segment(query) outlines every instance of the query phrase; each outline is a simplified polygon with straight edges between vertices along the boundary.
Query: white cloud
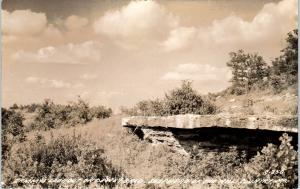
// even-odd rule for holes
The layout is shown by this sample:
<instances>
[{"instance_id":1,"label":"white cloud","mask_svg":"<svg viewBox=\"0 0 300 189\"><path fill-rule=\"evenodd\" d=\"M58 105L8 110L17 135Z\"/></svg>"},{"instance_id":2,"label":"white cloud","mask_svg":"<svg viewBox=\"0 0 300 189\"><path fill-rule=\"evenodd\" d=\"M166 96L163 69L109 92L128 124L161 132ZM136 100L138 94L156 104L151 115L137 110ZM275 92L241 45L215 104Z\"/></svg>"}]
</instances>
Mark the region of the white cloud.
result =
<instances>
[{"instance_id":1,"label":"white cloud","mask_svg":"<svg viewBox=\"0 0 300 189\"><path fill-rule=\"evenodd\" d=\"M204 27L181 27L173 29L170 33L169 37L161 43L165 50L170 51L183 49L189 47L207 47L211 46L215 48L220 48L220 45L234 49L251 47L260 50L261 47L266 48L275 46L279 46L287 33L297 27L297 16L298 18L297 0L284 0L277 3L269 3L264 6L253 19L252 21L247 21L237 16L232 15L220 20L215 20L210 26Z\"/></svg>"},{"instance_id":2,"label":"white cloud","mask_svg":"<svg viewBox=\"0 0 300 189\"><path fill-rule=\"evenodd\" d=\"M45 47L40 49L35 52L30 52L18 51L13 54L13 59L18 62L26 62L49 63L53 63L76 64L83 64L95 62L99 62L101 59L101 49L102 45L99 43L94 41L87 41L82 43L76 44L70 43L66 45L55 47L51 46Z\"/></svg>"},{"instance_id":3,"label":"white cloud","mask_svg":"<svg viewBox=\"0 0 300 189\"><path fill-rule=\"evenodd\" d=\"M162 44L165 50L168 51L178 50L184 48L193 41L196 36L197 32L196 28L192 27L180 27L171 31L169 36L166 41L165 40Z\"/></svg>"},{"instance_id":4,"label":"white cloud","mask_svg":"<svg viewBox=\"0 0 300 189\"><path fill-rule=\"evenodd\" d=\"M16 10L12 12L9 12L5 10L2 10L2 42L5 47L5 51L3 53L4 62L10 62L14 60L12 60L13 54L25 54L22 51L37 49L48 46L52 45L61 44L68 40L66 36L59 28L48 22L47 18L45 13L39 12L33 12L30 10Z\"/></svg>"},{"instance_id":5,"label":"white cloud","mask_svg":"<svg viewBox=\"0 0 300 189\"><path fill-rule=\"evenodd\" d=\"M200 65L202 64L189 63L185 63L187 64L180 64L175 67L172 71L168 72L162 76L163 81L164 80L187 80L202 81L206 81L223 79L224 78L219 76L225 76L228 80L230 77L230 73L228 69L224 68L218 68L208 64Z\"/></svg>"},{"instance_id":6,"label":"white cloud","mask_svg":"<svg viewBox=\"0 0 300 189\"><path fill-rule=\"evenodd\" d=\"M154 1L132 1L127 5L119 9L106 12L103 16L96 20L94 24L94 31L105 35L111 38L117 44L127 49L136 49L146 46L156 47L160 46L162 50L166 52L183 50L191 47L200 49L204 47L208 48L227 48L227 51L242 48L246 50L250 49L259 51L263 49L268 49L280 46L282 44L282 40L286 35L286 33L297 27L297 0L284 0L278 3L267 3L250 22L236 15L231 15L222 19L214 20L210 26L198 26L188 27L181 24L178 18L169 12L161 5Z\"/></svg>"},{"instance_id":7,"label":"white cloud","mask_svg":"<svg viewBox=\"0 0 300 189\"><path fill-rule=\"evenodd\" d=\"M81 17L74 15L72 15L68 17L65 21L65 25L68 30L77 30L81 29L88 24L88 19L83 17Z\"/></svg>"},{"instance_id":8,"label":"white cloud","mask_svg":"<svg viewBox=\"0 0 300 189\"><path fill-rule=\"evenodd\" d=\"M130 48L131 47L133 48L137 45L144 45L151 42L155 42L152 40L160 40L165 38L168 34L171 29L177 26L178 22L176 18L165 10L163 7L156 2L151 0L149 1L132 1L127 5L118 10L110 11L106 12L104 16L95 21L94 25L94 29L96 33L101 33L106 35L112 38L117 43Z\"/></svg>"},{"instance_id":9,"label":"white cloud","mask_svg":"<svg viewBox=\"0 0 300 189\"><path fill-rule=\"evenodd\" d=\"M237 42L240 41L249 42L265 40L273 40L277 38L281 39L281 36L285 36L287 32L291 31L293 29L297 26L297 0L283 0L277 4L273 3L269 3L265 5L261 11L257 14L251 22L244 21L244 20L236 16L231 16L219 21L217 19L209 29L210 37L217 43L226 43L229 41L233 41ZM203 32L202 35L206 35Z\"/></svg>"},{"instance_id":10,"label":"white cloud","mask_svg":"<svg viewBox=\"0 0 300 189\"><path fill-rule=\"evenodd\" d=\"M47 25L47 19L45 14L43 13L39 13L33 12L30 10L16 10L12 12L9 12L5 10L2 10L2 31L4 35L21 36L27 36L36 35L41 33L46 29Z\"/></svg>"},{"instance_id":11,"label":"white cloud","mask_svg":"<svg viewBox=\"0 0 300 189\"><path fill-rule=\"evenodd\" d=\"M92 80L98 78L98 75L94 74L86 74L88 73L81 75L80 78L86 80Z\"/></svg>"},{"instance_id":12,"label":"white cloud","mask_svg":"<svg viewBox=\"0 0 300 189\"><path fill-rule=\"evenodd\" d=\"M24 80L28 83L34 83L42 85L44 87L54 88L58 89L67 88L79 88L83 87L83 84L79 83L74 84L60 80L44 78L42 78L30 76L31 77L28 77Z\"/></svg>"}]
</instances>

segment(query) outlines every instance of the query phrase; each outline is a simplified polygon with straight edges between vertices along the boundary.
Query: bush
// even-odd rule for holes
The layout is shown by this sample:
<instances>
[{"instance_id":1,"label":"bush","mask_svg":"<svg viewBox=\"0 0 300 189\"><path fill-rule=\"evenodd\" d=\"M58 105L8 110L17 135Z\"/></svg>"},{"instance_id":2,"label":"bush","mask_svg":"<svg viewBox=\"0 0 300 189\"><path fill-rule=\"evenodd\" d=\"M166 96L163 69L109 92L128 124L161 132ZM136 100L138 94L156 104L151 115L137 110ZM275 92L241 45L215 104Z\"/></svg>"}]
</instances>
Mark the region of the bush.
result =
<instances>
[{"instance_id":1,"label":"bush","mask_svg":"<svg viewBox=\"0 0 300 189\"><path fill-rule=\"evenodd\" d=\"M12 109L8 110L4 108L2 108L2 113L1 111L2 117L2 144L2 160L5 159L10 152L12 145L17 142L21 142L25 141L26 138L24 132L24 126L23 124L24 118L22 114Z\"/></svg>"},{"instance_id":2,"label":"bush","mask_svg":"<svg viewBox=\"0 0 300 189\"><path fill-rule=\"evenodd\" d=\"M270 144L266 146L255 156L249 160L247 160L246 154L238 151L234 146L228 152L205 152L202 150L197 150L192 154L191 158L186 161L180 158L180 162L176 161L170 162L171 171L166 177L203 180L208 179L223 180L227 179L234 182L230 184L222 183L216 183L198 186L198 188L237 188L244 189L242 188L269 189L282 189L297 188L298 175L297 174L297 151L295 151L291 145L292 138L285 134L280 137L281 144L277 146ZM264 183L263 180L270 180L274 182Z\"/></svg>"},{"instance_id":3,"label":"bush","mask_svg":"<svg viewBox=\"0 0 300 189\"><path fill-rule=\"evenodd\" d=\"M177 88L169 92L169 94L166 94L164 99L160 100L161 99L151 100L145 100L141 101L133 108L129 109L124 107L121 109L122 113L133 115L154 116L152 115L161 116L169 115L188 114L198 114L202 115L207 114L212 114L216 113L216 106L209 100L204 98L200 95L194 90L192 88L192 83L184 80L180 88Z\"/></svg>"},{"instance_id":4,"label":"bush","mask_svg":"<svg viewBox=\"0 0 300 189\"><path fill-rule=\"evenodd\" d=\"M91 108L92 116L98 119L102 119L110 117L112 114L112 110L113 109L109 108L108 109L103 106L96 106L98 107L93 107Z\"/></svg>"},{"instance_id":5,"label":"bush","mask_svg":"<svg viewBox=\"0 0 300 189\"><path fill-rule=\"evenodd\" d=\"M286 179L287 182L269 183L254 183L249 185L250 187L255 188L273 188L271 189L297 188L297 182L298 178L297 173L297 151L294 150L290 142L291 142L292 138L285 133L280 138L281 143L279 147L272 144L270 144L262 149L261 153L258 153L255 157L251 159L249 163L245 165L246 179L250 180L263 179L271 179L275 180Z\"/></svg>"},{"instance_id":6,"label":"bush","mask_svg":"<svg viewBox=\"0 0 300 189\"><path fill-rule=\"evenodd\" d=\"M112 113L112 110L103 106L93 107L89 107L88 103L79 98L77 102L73 102L67 105L55 105L51 100L46 100L42 105L38 106L36 110L36 114L34 120L31 124L30 129L34 129L47 130L53 128L58 128L64 126L69 127L73 127L79 124L85 124L90 121L94 118L101 119L110 117Z\"/></svg>"},{"instance_id":7,"label":"bush","mask_svg":"<svg viewBox=\"0 0 300 189\"><path fill-rule=\"evenodd\" d=\"M216 107L209 102L208 101L204 101L202 97L198 95L196 91L192 89L191 84L191 82L185 81L184 81L181 86L182 87L173 90L168 94L166 94L166 102L165 100L166 108L169 114L173 115L184 114L211 114L215 113L216 109Z\"/></svg>"},{"instance_id":8,"label":"bush","mask_svg":"<svg viewBox=\"0 0 300 189\"><path fill-rule=\"evenodd\" d=\"M118 169L114 168L106 159L103 154L104 154L103 150L96 147L95 144L83 139L79 136L61 136L55 139L51 138L50 142L46 143L44 138L40 135L36 135L35 139L27 144L21 145L14 154L12 154L4 164L4 171L3 175L4 181L6 187L32 187L34 186L46 188L52 187L56 188L60 186L67 187L62 183L54 183L46 182L44 183L30 184L19 182L13 182L17 179L83 179L104 179L106 176L112 178L119 178L122 176L122 172ZM67 186L69 188L80 186L78 182ZM101 183L102 185L106 185L112 187L116 184L112 183ZM80 183L82 187L90 183Z\"/></svg>"},{"instance_id":9,"label":"bush","mask_svg":"<svg viewBox=\"0 0 300 189\"><path fill-rule=\"evenodd\" d=\"M246 162L245 154L239 152L235 147L231 147L228 152L206 152L201 150L196 153L192 154L191 158L187 161L185 165L178 170L178 174L188 179L196 179L201 180L209 177L214 178L218 177L223 179L230 175L233 175L237 169L239 169L242 164Z\"/></svg>"},{"instance_id":10,"label":"bush","mask_svg":"<svg viewBox=\"0 0 300 189\"><path fill-rule=\"evenodd\" d=\"M25 108L26 108L28 113L32 113L36 111L39 106L40 108L40 104L33 103L29 105L26 105Z\"/></svg>"},{"instance_id":11,"label":"bush","mask_svg":"<svg viewBox=\"0 0 300 189\"><path fill-rule=\"evenodd\" d=\"M9 109L16 110L20 108L15 102Z\"/></svg>"},{"instance_id":12,"label":"bush","mask_svg":"<svg viewBox=\"0 0 300 189\"><path fill-rule=\"evenodd\" d=\"M167 111L166 110L166 106L165 101L164 101L157 99L155 100L145 100L138 102L135 109L136 109L137 113L144 116L159 115L159 116L166 115Z\"/></svg>"}]
</instances>

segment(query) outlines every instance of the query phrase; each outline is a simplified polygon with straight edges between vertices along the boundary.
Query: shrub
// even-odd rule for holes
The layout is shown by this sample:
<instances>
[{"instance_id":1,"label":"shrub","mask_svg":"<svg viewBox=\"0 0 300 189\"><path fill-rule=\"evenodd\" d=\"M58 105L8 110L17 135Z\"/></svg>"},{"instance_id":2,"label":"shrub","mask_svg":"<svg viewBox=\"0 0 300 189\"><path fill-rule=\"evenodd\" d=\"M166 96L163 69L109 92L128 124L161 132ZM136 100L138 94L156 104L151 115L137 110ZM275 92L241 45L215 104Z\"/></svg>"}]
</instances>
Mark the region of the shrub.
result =
<instances>
[{"instance_id":1,"label":"shrub","mask_svg":"<svg viewBox=\"0 0 300 189\"><path fill-rule=\"evenodd\" d=\"M160 100L161 99L151 100L144 100L137 103L135 107L130 109L122 107L121 109L122 113L133 115L154 116L152 115L163 116L167 115L190 114L201 114L199 115L208 114L212 114L216 113L216 106L208 98L204 98L200 95L194 90L192 88L192 83L188 81L183 81L181 87L173 90L166 94L164 99Z\"/></svg>"},{"instance_id":2,"label":"shrub","mask_svg":"<svg viewBox=\"0 0 300 189\"><path fill-rule=\"evenodd\" d=\"M90 121L94 118L101 119L106 118L111 116L112 112L111 108L106 108L103 106L93 107L89 107L88 103L79 98L77 102L73 102L69 104L65 105L58 105L54 104L51 100L46 100L44 103L37 107L36 112L36 116L35 114L34 120L31 124L30 129L34 129L47 130L53 128L58 128L64 126L68 127L72 127L81 124L85 124Z\"/></svg>"},{"instance_id":3,"label":"shrub","mask_svg":"<svg viewBox=\"0 0 300 189\"><path fill-rule=\"evenodd\" d=\"M298 178L297 173L297 151L294 150L290 142L291 142L292 138L285 133L280 138L281 143L279 147L272 144L270 144L262 149L261 153L258 153L255 157L251 159L249 163L245 165L245 171L246 179L250 180L263 179L271 179L275 180L286 179L287 182L257 183L253 183L248 186L255 188L270 188L274 189L279 188L277 189L292 188L297 188L297 182Z\"/></svg>"},{"instance_id":4,"label":"shrub","mask_svg":"<svg viewBox=\"0 0 300 189\"><path fill-rule=\"evenodd\" d=\"M215 178L217 177L225 179L229 175L233 175L236 170L244 163L246 162L245 155L246 154L240 153L235 147L231 147L228 152L211 152L199 151L192 156L187 163L184 168L180 170L182 175L187 177L189 179L204 179L208 177Z\"/></svg>"},{"instance_id":5,"label":"shrub","mask_svg":"<svg viewBox=\"0 0 300 189\"><path fill-rule=\"evenodd\" d=\"M167 112L166 107L165 101L163 100L155 99L157 100L144 100L137 103L135 107L132 111L136 110L136 112L138 115L149 116L154 115L161 116L166 115Z\"/></svg>"},{"instance_id":6,"label":"shrub","mask_svg":"<svg viewBox=\"0 0 300 189\"><path fill-rule=\"evenodd\" d=\"M285 134L280 137L281 144L278 146L271 144L269 144L262 149L258 154L249 160L247 160L246 154L238 151L235 147L230 148L230 150L226 152L206 152L202 150L197 150L192 154L191 158L186 161L181 160L179 161L171 162L170 167L172 168L171 173L167 171L169 176L180 178L203 180L208 179L223 180L227 179L234 182L229 184L223 183L218 183L199 185L198 188L237 188L244 189L242 188L273 189L282 189L297 188L298 175L297 174L297 151L294 150L291 144L292 138ZM263 181L272 181L264 183Z\"/></svg>"},{"instance_id":7,"label":"shrub","mask_svg":"<svg viewBox=\"0 0 300 189\"><path fill-rule=\"evenodd\" d=\"M93 107L91 108L92 116L99 119L102 119L110 117L112 114L112 109L110 108L106 108L103 106L96 106L98 107Z\"/></svg>"},{"instance_id":8,"label":"shrub","mask_svg":"<svg viewBox=\"0 0 300 189\"><path fill-rule=\"evenodd\" d=\"M54 128L55 126L55 119L57 119L57 118L54 112L54 106L55 106L53 102L49 100L46 100L37 110L37 112L34 118L34 122L31 124L31 128L34 129L45 129Z\"/></svg>"},{"instance_id":9,"label":"shrub","mask_svg":"<svg viewBox=\"0 0 300 189\"><path fill-rule=\"evenodd\" d=\"M131 116L135 116L139 115L138 110L136 106L131 108L125 106L121 106L120 108L120 112L123 114Z\"/></svg>"},{"instance_id":10,"label":"shrub","mask_svg":"<svg viewBox=\"0 0 300 189\"><path fill-rule=\"evenodd\" d=\"M32 113L35 112L38 107L40 107L40 104L33 103L29 105L26 105L25 108L26 108L28 113Z\"/></svg>"},{"instance_id":11,"label":"shrub","mask_svg":"<svg viewBox=\"0 0 300 189\"><path fill-rule=\"evenodd\" d=\"M182 114L187 114L191 113L196 114L211 114L215 113L216 108L210 102L206 101L204 101L202 97L198 95L196 91L192 89L191 85L192 83L187 81L183 81L181 87L173 90L168 94L166 94L166 105L168 113L169 114L173 115Z\"/></svg>"},{"instance_id":12,"label":"shrub","mask_svg":"<svg viewBox=\"0 0 300 189\"><path fill-rule=\"evenodd\" d=\"M297 188L298 175L297 174L297 151L294 150L291 144L292 138L285 133L278 139L282 142L279 146L269 144L262 149L257 155L252 158L249 162L240 164L239 166L235 166L233 171L224 172L219 178L228 178L237 182L227 186L229 188L237 188L244 189L242 188L265 189L282 189ZM219 188L223 187L226 188L224 184L222 185L218 184L215 188Z\"/></svg>"},{"instance_id":13,"label":"shrub","mask_svg":"<svg viewBox=\"0 0 300 189\"><path fill-rule=\"evenodd\" d=\"M16 110L20 108L15 102L9 109L11 109Z\"/></svg>"},{"instance_id":14,"label":"shrub","mask_svg":"<svg viewBox=\"0 0 300 189\"><path fill-rule=\"evenodd\" d=\"M46 143L44 138L40 135L36 135L35 139L27 144L22 145L17 149L15 153L10 156L4 165L4 182L6 187L16 187L20 186L25 187L32 187L34 186L46 188L52 187L56 188L60 186L67 187L62 183L52 183L48 182L42 183L30 184L19 182L14 182L14 180L18 178L23 179L72 179L104 179L106 176L112 178L119 178L122 176L122 172L118 169L114 168L106 159L103 154L103 150L96 147L95 144L83 139L79 136L60 136L56 139L51 138L50 142ZM73 187L78 186L82 184L82 187L90 183L80 183L76 182ZM106 185L112 187L116 184L112 183L101 183L102 185ZM68 188L72 187L72 184L67 186Z\"/></svg>"},{"instance_id":15,"label":"shrub","mask_svg":"<svg viewBox=\"0 0 300 189\"><path fill-rule=\"evenodd\" d=\"M11 109L9 110L3 108L1 109L2 121L1 119L2 125L2 160L5 159L10 152L12 145L16 142L21 142L25 141L26 138L24 132L24 126L23 124L24 118L22 114Z\"/></svg>"}]
</instances>

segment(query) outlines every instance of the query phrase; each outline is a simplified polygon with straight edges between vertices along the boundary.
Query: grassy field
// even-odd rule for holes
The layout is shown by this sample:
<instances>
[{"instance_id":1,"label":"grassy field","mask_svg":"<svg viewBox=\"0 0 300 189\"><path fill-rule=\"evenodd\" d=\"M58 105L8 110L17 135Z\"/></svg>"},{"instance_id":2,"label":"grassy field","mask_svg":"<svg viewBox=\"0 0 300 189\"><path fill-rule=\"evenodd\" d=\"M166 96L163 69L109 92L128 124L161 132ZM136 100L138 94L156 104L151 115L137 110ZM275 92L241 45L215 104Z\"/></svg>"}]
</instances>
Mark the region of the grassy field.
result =
<instances>
[{"instance_id":1,"label":"grassy field","mask_svg":"<svg viewBox=\"0 0 300 189\"><path fill-rule=\"evenodd\" d=\"M37 144L32 150L22 151L22 149L28 149L40 134L42 135L46 143L42 146L52 148L46 153L53 154L62 154L65 159L69 158L63 149L67 149L71 152L76 152L75 164L62 163L56 170L62 170L66 172L65 176L75 171L79 172L87 166L94 166L93 162L94 152L86 156L88 160L84 166L77 162L82 156L79 154L84 152L87 145L92 145L93 149L100 150L101 156L103 155L108 162L102 165L113 167L120 171L123 177L148 181L152 179L190 179L203 180L208 179L231 180L246 179L250 180L264 178L265 171L280 171L284 170L284 174L280 175L270 175L270 179L279 179L284 178L289 179L287 184L272 185L258 184L247 185L243 184L228 185L218 184L193 185L189 184L139 184L131 185L130 188L143 188L156 189L173 188L175 189L218 188L289 188L295 185L298 178L296 174L297 156L297 152L290 146L290 138L287 136L281 137L281 146L275 146L271 144L267 146L253 158L249 160L244 157L242 153L233 148L225 152L200 152L195 155L188 156L181 154L173 148L166 145L156 145L139 139L138 137L122 126L121 122L123 115L114 115L109 118L103 119L93 119L89 122L73 126L60 124L61 126L44 130L30 129L31 122L33 121L36 113L29 113L24 111L23 113L25 118L24 122L26 133L26 140L13 143L11 153L5 161L8 177L15 178L19 171L26 172L27 168L18 163L20 158L25 160L34 158L37 154L42 155L48 162L48 155L43 156L44 151ZM297 114L297 99L296 90L287 90L275 95L267 91L261 92L257 92L253 91L248 94L238 96L234 95L220 95L215 97L214 101L220 114L243 114L247 115L256 114L270 114L274 115L285 114ZM34 177L38 177L39 168L35 168L36 162L29 162L28 166L34 166L30 170ZM79 140L74 140L75 144L72 143L72 139L77 137L88 141L88 143L83 143ZM11 159L16 162L15 166L9 167ZM43 168L43 162L39 161L38 165ZM52 170L53 161L48 165ZM117 188L126 188L122 185ZM68 136L67 140L61 139ZM90 177L87 175L82 178ZM50 175L44 175L46 178ZM59 177L59 173L55 176ZM19 155L17 158L15 154Z\"/></svg>"},{"instance_id":2,"label":"grassy field","mask_svg":"<svg viewBox=\"0 0 300 189\"><path fill-rule=\"evenodd\" d=\"M209 179L238 179L245 178L252 179L257 177L257 174L263 174L258 172L254 172L254 177L248 175L249 169L254 167L254 170L258 166L260 171L265 171L267 168L274 169L267 164L267 158L273 158L272 153L280 153L274 147L270 146L262 153L266 153L262 160L260 156L258 156L248 163L235 150L227 152L217 153L210 153L200 154L200 159L195 159L182 155L171 148L163 145L155 145L140 140L134 135L121 126L121 122L122 116L118 115L102 120L95 120L85 125L80 125L73 128L68 128L54 129L47 131L38 131L49 142L62 135L76 136L80 135L84 138L89 140L95 143L95 148L104 149L104 154L114 167L124 171L126 178L143 179L148 181L154 178L165 179L198 179L202 180ZM204 185L176 184L138 184L130 187L133 188L151 188L155 189L166 188L184 188L188 189L203 188L255 188L259 186L255 185L250 187L242 184L233 185L215 184ZM33 131L28 134L28 140L33 140L37 132ZM274 188L274 185L270 185L268 188ZM279 189L284 185L279 185ZM124 188L123 185L118 188ZM269 161L275 161L270 159Z\"/></svg>"},{"instance_id":3,"label":"grassy field","mask_svg":"<svg viewBox=\"0 0 300 189\"><path fill-rule=\"evenodd\" d=\"M298 104L297 87L290 87L289 89L285 90L278 94L274 94L273 92L267 90L265 91L252 91L247 94L236 96L238 95L221 95L217 96L215 100L215 104L217 105L218 113L233 114L258 115L266 114L277 115L296 115L297 113Z\"/></svg>"},{"instance_id":4,"label":"grassy field","mask_svg":"<svg viewBox=\"0 0 300 189\"><path fill-rule=\"evenodd\" d=\"M129 133L126 128L121 127L121 116L114 116L110 118L102 120L95 120L85 125L78 126L74 128L69 128L53 129L49 131L40 131L39 133L45 137L46 141L51 139L51 135L55 138L61 135L79 135L92 141L100 148L104 149L106 157L117 167L119 167L125 171L127 175L133 178L139 178L148 179L158 177L162 177L165 173L166 169L174 169L174 167L170 168L169 165L173 161L187 161L187 157L179 154L166 146L156 146L140 140L134 135ZM28 134L28 140L33 139L37 132L35 131Z\"/></svg>"}]
</instances>

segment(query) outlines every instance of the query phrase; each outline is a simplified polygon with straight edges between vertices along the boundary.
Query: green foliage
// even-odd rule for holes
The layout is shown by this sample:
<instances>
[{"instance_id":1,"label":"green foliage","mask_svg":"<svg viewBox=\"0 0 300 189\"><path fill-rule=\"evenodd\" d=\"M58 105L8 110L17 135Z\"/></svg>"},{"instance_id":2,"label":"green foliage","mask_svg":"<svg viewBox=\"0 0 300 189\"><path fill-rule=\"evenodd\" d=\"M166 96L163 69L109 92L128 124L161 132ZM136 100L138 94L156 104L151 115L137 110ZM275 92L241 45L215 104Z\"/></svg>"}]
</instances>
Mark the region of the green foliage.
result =
<instances>
[{"instance_id":1,"label":"green foliage","mask_svg":"<svg viewBox=\"0 0 300 189\"><path fill-rule=\"evenodd\" d=\"M3 108L1 109L2 123L2 135L1 133L2 139L2 160L5 159L10 152L12 145L17 142L21 142L25 141L26 138L24 132L24 126L23 124L24 118L22 114L12 109L6 110L8 109Z\"/></svg>"},{"instance_id":2,"label":"green foliage","mask_svg":"<svg viewBox=\"0 0 300 189\"><path fill-rule=\"evenodd\" d=\"M245 53L243 50L238 50L240 51L230 53L230 59L227 64L232 70L232 74L233 76L231 80L232 84L230 88L232 94L242 95L253 89L264 89L271 86L275 92L279 92L297 83L298 73L298 30L296 29L289 33L286 39L287 45L282 51L282 55L272 61L272 66L270 67L266 64L262 57L256 54Z\"/></svg>"},{"instance_id":3,"label":"green foliage","mask_svg":"<svg viewBox=\"0 0 300 189\"><path fill-rule=\"evenodd\" d=\"M85 124L90 121L94 118L101 119L106 118L111 116L112 112L111 108L106 108L103 106L93 107L89 107L88 103L79 98L77 102L73 102L67 105L56 105L51 100L47 100L39 106L37 106L36 113L34 120L31 124L31 129L37 129L46 130L52 128L58 128L64 126L71 127L75 126L79 124Z\"/></svg>"},{"instance_id":4,"label":"green foliage","mask_svg":"<svg viewBox=\"0 0 300 189\"><path fill-rule=\"evenodd\" d=\"M297 83L298 77L297 79L298 73L298 31L297 29L290 32L288 33L288 37L286 38L287 46L286 48L282 50L282 55L277 58L273 61L272 62L271 72L270 83L273 88L275 92L279 92L287 88L287 87Z\"/></svg>"},{"instance_id":5,"label":"green foliage","mask_svg":"<svg viewBox=\"0 0 300 189\"><path fill-rule=\"evenodd\" d=\"M250 184L250 187L255 188L270 188L274 189L293 188L297 188L297 182L298 178L297 173L297 151L294 150L290 142L291 142L292 138L285 133L280 138L281 143L279 147L272 144L270 144L262 149L261 153L258 153L249 163L245 165L246 179L250 180L263 179L271 179L275 180L286 179L286 182L260 183L256 183Z\"/></svg>"},{"instance_id":6,"label":"green foliage","mask_svg":"<svg viewBox=\"0 0 300 189\"><path fill-rule=\"evenodd\" d=\"M254 54L246 53L242 50L238 50L240 51L230 53L230 60L227 64L232 70L232 74L233 76L231 80L232 84L232 93L235 94L240 95L245 93L249 91L252 87L261 85L264 83L264 79L268 77L269 73L269 68L263 58L257 54Z\"/></svg>"},{"instance_id":7,"label":"green foliage","mask_svg":"<svg viewBox=\"0 0 300 189\"><path fill-rule=\"evenodd\" d=\"M165 101L164 101L157 99L155 100L144 100L137 103L136 108L137 109L139 114L146 116L156 115L160 115L161 116L166 114L166 108Z\"/></svg>"},{"instance_id":8,"label":"green foliage","mask_svg":"<svg viewBox=\"0 0 300 189\"><path fill-rule=\"evenodd\" d=\"M32 177L37 178L42 176L46 178L73 178L77 177L84 178L97 177L97 173L101 172L101 166L97 167L104 158L97 160L93 160L97 157L92 154L101 154L101 157L106 157L115 165L123 169L128 178L141 178L146 179L156 178L205 179L221 180L227 179L239 182L244 179L253 181L260 178L283 179L287 178L287 182L277 186L273 185L236 183L227 185L218 183L193 187L197 188L238 188L242 189L247 188L280 188L284 189L291 188L296 188L297 172L297 156L296 152L290 145L290 138L286 135L281 136L281 145L277 147L273 145L264 148L260 153L249 160L245 158L245 154L242 153L235 148L225 152L209 152L195 148L190 157L180 154L171 147L167 145L159 145L155 147L122 130L120 126L120 122L113 119L102 120L102 124L110 127L99 127L97 123L91 127L81 127L76 130L84 134L85 138L95 141L95 144L77 137L56 137L46 141L39 135L32 141L14 145L13 153L4 162L4 181L7 185L16 187L16 185L10 184L12 180L19 177L24 178ZM158 188L190 188L190 186L179 185L161 186L155 184L151 187ZM82 188L86 187L93 188L91 185L87 186L79 186L77 183L76 187ZM43 185L43 187L52 187L57 188L57 185ZM63 130L69 134L72 129ZM50 174L50 176L44 175L45 172ZM23 188L28 188L28 185L24 185ZM108 165L109 169L115 167ZM126 186L121 186L118 188L126 188ZM81 161L75 161L75 157ZM101 152L104 148L105 154ZM251 105L251 102L244 103ZM80 160L85 158L85 162ZM67 186L71 188L76 186ZM90 162L98 162L94 164Z\"/></svg>"},{"instance_id":9,"label":"green foliage","mask_svg":"<svg viewBox=\"0 0 300 189\"><path fill-rule=\"evenodd\" d=\"M28 113L32 113L36 111L38 107L41 107L41 105L36 103L33 103L29 105L25 105L24 108L25 110L26 108Z\"/></svg>"},{"instance_id":10,"label":"green foliage","mask_svg":"<svg viewBox=\"0 0 300 189\"><path fill-rule=\"evenodd\" d=\"M68 122L71 122L71 126L74 126L78 124L84 124L92 120L93 119L93 115L91 110L89 107L88 103L79 98L77 102L76 103L72 103L70 107L70 116L71 120Z\"/></svg>"},{"instance_id":11,"label":"green foliage","mask_svg":"<svg viewBox=\"0 0 300 189\"><path fill-rule=\"evenodd\" d=\"M91 110L92 116L98 119L102 119L110 117L112 114L112 109L110 108L107 109L106 107L102 106L98 106L96 107L92 107Z\"/></svg>"},{"instance_id":12,"label":"green foliage","mask_svg":"<svg viewBox=\"0 0 300 189\"><path fill-rule=\"evenodd\" d=\"M219 177L224 179L225 178L229 175L235 174L235 172L244 162L245 164L245 156L244 156L238 152L236 148L232 147L228 152L204 152L200 151L197 155L190 159L187 165L184 170L183 174L188 175L190 179L204 179L208 177L214 178Z\"/></svg>"},{"instance_id":13,"label":"green foliage","mask_svg":"<svg viewBox=\"0 0 300 189\"><path fill-rule=\"evenodd\" d=\"M19 106L15 103L9 108L15 110L19 109Z\"/></svg>"},{"instance_id":14,"label":"green foliage","mask_svg":"<svg viewBox=\"0 0 300 189\"><path fill-rule=\"evenodd\" d=\"M13 181L16 179L54 179L92 179L90 178L99 179L104 179L106 176L112 178L119 178L122 176L122 172L111 165L103 155L104 151L96 147L95 144L83 139L79 136L60 136L57 138L51 138L50 142L46 143L44 138L40 135L36 135L35 139L28 144L20 146L15 153L10 156L4 165L4 182L6 187L16 187L20 186L25 187L32 187L32 185L28 185L25 183L17 183ZM63 185L63 183L52 183L46 182L35 185L45 188L53 187L56 188ZM102 183L102 185L106 185L112 187L116 184L112 183ZM69 184L67 188L78 187L78 181L73 186ZM86 184L90 183L83 183L82 188Z\"/></svg>"},{"instance_id":15,"label":"green foliage","mask_svg":"<svg viewBox=\"0 0 300 189\"><path fill-rule=\"evenodd\" d=\"M167 94L166 94L164 99L146 100L141 101L133 108L129 109L122 107L121 111L126 114L133 115L153 116L154 115L162 116L167 115L190 114L214 114L216 111L216 106L208 99L204 98L195 91L192 87L192 83L188 81L183 81L181 87L172 90Z\"/></svg>"},{"instance_id":16,"label":"green foliage","mask_svg":"<svg viewBox=\"0 0 300 189\"><path fill-rule=\"evenodd\" d=\"M229 184L223 183L215 183L208 185L202 185L197 188L237 188L244 189L242 188L265 189L282 189L297 188L298 175L297 174L297 151L294 150L291 144L292 138L285 133L279 139L282 143L278 146L269 144L262 149L259 153L248 161L246 157L246 154L238 150L234 147L230 148L228 152L209 152L201 150L195 150L191 157L187 160L181 158L177 159L173 158L169 160L169 165L170 169L166 169L166 177L203 180L208 179L223 180L227 179L234 182Z\"/></svg>"},{"instance_id":17,"label":"green foliage","mask_svg":"<svg viewBox=\"0 0 300 189\"><path fill-rule=\"evenodd\" d=\"M166 94L165 102L167 111L167 113L171 115L186 114L211 114L215 113L216 109L216 107L209 102L208 101L204 101L202 97L194 90L193 90L191 85L192 83L187 81L183 81L181 87L173 90L168 94Z\"/></svg>"}]
</instances>

